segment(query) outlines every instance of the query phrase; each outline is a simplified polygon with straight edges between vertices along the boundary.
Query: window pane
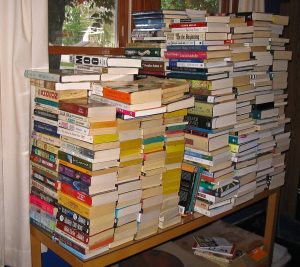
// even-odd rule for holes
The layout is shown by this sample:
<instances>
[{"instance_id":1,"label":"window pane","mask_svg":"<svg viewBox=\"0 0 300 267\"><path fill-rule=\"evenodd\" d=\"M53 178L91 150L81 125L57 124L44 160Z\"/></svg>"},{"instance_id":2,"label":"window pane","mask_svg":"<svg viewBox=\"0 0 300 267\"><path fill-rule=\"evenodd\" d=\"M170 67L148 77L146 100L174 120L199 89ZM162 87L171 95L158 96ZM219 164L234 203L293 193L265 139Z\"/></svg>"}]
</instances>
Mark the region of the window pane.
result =
<instances>
[{"instance_id":1,"label":"window pane","mask_svg":"<svg viewBox=\"0 0 300 267\"><path fill-rule=\"evenodd\" d=\"M69 0L65 1L61 0L48 0L49 28L49 44L55 45L74 46L95 46L116 47L117 43L117 11L117 0L92 0L88 1L80 0Z\"/></svg>"},{"instance_id":2,"label":"window pane","mask_svg":"<svg viewBox=\"0 0 300 267\"><path fill-rule=\"evenodd\" d=\"M218 0L161 0L161 5L162 9L190 9L207 10L208 13L216 13L218 12L218 8L219 2Z\"/></svg>"}]
</instances>

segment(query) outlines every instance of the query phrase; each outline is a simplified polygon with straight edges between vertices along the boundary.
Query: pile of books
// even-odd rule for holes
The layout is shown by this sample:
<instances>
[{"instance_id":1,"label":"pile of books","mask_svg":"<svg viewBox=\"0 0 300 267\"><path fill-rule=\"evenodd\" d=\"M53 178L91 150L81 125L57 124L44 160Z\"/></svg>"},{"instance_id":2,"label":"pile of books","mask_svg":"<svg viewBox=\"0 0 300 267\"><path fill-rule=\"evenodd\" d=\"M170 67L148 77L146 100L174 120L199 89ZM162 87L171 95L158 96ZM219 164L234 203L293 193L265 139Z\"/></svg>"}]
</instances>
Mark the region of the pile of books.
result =
<instances>
[{"instance_id":1,"label":"pile of books","mask_svg":"<svg viewBox=\"0 0 300 267\"><path fill-rule=\"evenodd\" d=\"M233 84L233 79L229 77L229 71L233 71L233 65L230 61L231 52L229 48L230 38L229 16L205 16L186 20L179 20L179 22L170 24L171 33L167 35L167 51L165 55L169 60L169 67L171 72L166 76L170 78L189 79L191 84L190 92L195 98L195 107L189 109L185 119L188 123L185 136L185 148L184 159L186 163L183 167L183 173L181 183L180 204L181 212L188 213L195 211L211 216L232 208L231 198L239 186L239 182L234 179L233 170L228 142L228 133L236 122L236 100L232 90ZM200 169L206 173L201 175L202 180L195 191L197 196L192 196L186 199L187 188L185 179L197 178L197 172L192 169ZM192 202L187 205L187 199L194 199L195 207ZM198 186L194 183L191 187Z\"/></svg>"},{"instance_id":2,"label":"pile of books","mask_svg":"<svg viewBox=\"0 0 300 267\"><path fill-rule=\"evenodd\" d=\"M158 11L138 12L132 13L134 27L131 34L132 40L134 42L126 44L125 55L129 57L137 57L142 59L142 67L138 73L142 75L150 75L160 77L165 77L168 71L167 68L168 64L164 54L166 50L166 35L170 30L169 25L173 19L186 18L187 16L185 10L162 10Z\"/></svg>"}]
</instances>

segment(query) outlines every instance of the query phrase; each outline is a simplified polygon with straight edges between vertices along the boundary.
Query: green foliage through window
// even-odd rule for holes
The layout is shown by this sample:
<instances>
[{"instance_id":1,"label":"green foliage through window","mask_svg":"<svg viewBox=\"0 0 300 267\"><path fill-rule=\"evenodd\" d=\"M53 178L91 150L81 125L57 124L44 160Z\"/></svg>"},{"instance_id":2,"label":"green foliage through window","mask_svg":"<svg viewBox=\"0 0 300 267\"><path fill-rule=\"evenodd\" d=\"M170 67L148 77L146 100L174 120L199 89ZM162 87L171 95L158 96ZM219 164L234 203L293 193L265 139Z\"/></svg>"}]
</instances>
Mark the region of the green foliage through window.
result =
<instances>
[{"instance_id":1,"label":"green foliage through window","mask_svg":"<svg viewBox=\"0 0 300 267\"><path fill-rule=\"evenodd\" d=\"M218 12L218 8L219 2L218 0L161 0L161 5L162 9L188 9L203 10L207 10L208 13L216 13Z\"/></svg>"}]
</instances>

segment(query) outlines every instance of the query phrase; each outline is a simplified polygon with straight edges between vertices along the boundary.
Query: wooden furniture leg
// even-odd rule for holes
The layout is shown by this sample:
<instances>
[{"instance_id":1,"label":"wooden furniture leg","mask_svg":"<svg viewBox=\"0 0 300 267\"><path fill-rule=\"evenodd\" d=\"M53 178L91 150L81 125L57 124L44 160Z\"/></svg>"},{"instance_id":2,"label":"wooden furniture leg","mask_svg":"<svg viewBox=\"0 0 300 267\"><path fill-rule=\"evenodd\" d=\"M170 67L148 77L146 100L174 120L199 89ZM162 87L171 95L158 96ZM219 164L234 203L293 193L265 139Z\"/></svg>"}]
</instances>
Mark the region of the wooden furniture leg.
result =
<instances>
[{"instance_id":1,"label":"wooden furniture leg","mask_svg":"<svg viewBox=\"0 0 300 267\"><path fill-rule=\"evenodd\" d=\"M279 205L280 190L277 190L271 194L268 198L267 212L266 217L266 222L264 236L264 242L265 248L269 256L268 262L268 266L271 266L274 246L275 234L277 219L278 203Z\"/></svg>"},{"instance_id":2,"label":"wooden furniture leg","mask_svg":"<svg viewBox=\"0 0 300 267\"><path fill-rule=\"evenodd\" d=\"M32 267L42 267L41 254L41 243L32 233L31 235L31 253L32 263Z\"/></svg>"}]
</instances>

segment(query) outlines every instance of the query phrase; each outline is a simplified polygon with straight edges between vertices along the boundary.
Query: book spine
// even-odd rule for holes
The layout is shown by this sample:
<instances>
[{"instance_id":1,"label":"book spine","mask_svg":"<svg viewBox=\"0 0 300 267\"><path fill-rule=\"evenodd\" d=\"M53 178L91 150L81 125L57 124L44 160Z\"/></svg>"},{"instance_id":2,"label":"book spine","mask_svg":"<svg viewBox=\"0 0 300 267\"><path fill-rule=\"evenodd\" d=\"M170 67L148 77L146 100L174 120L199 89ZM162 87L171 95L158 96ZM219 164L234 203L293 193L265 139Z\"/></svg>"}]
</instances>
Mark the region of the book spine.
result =
<instances>
[{"instance_id":1,"label":"book spine","mask_svg":"<svg viewBox=\"0 0 300 267\"><path fill-rule=\"evenodd\" d=\"M48 195L42 191L37 188L33 186L31 188L31 194L50 204L50 205L57 206L57 199L54 198Z\"/></svg>"},{"instance_id":2,"label":"book spine","mask_svg":"<svg viewBox=\"0 0 300 267\"><path fill-rule=\"evenodd\" d=\"M87 143L93 144L93 138L92 136L84 135L81 134L64 128L60 128L59 126L58 130L58 134L64 135L68 137L75 138L73 139L78 139L82 141L89 142Z\"/></svg>"},{"instance_id":3,"label":"book spine","mask_svg":"<svg viewBox=\"0 0 300 267\"><path fill-rule=\"evenodd\" d=\"M54 188L50 188L45 185L42 183L33 179L31 179L31 186L34 186L35 187L46 194L50 196L57 201L58 196L57 195L56 189Z\"/></svg>"},{"instance_id":4,"label":"book spine","mask_svg":"<svg viewBox=\"0 0 300 267\"><path fill-rule=\"evenodd\" d=\"M61 234L56 231L56 232L53 233L52 238L54 240L57 242L62 243L72 248L80 253L85 255L86 253L86 249L79 245L74 242L66 237L66 235L65 235L61 233Z\"/></svg>"},{"instance_id":5,"label":"book spine","mask_svg":"<svg viewBox=\"0 0 300 267\"><path fill-rule=\"evenodd\" d=\"M54 121L50 119L45 118L40 116L32 115L32 119L37 122L39 122L49 125L56 127L58 126L58 122L56 121Z\"/></svg>"},{"instance_id":6,"label":"book spine","mask_svg":"<svg viewBox=\"0 0 300 267\"><path fill-rule=\"evenodd\" d=\"M43 88L37 87L35 89L35 96L40 98L47 99L52 101L57 102L59 98L58 95L59 94L55 91Z\"/></svg>"},{"instance_id":7,"label":"book spine","mask_svg":"<svg viewBox=\"0 0 300 267\"><path fill-rule=\"evenodd\" d=\"M81 154L86 157L91 158L89 159L94 159L95 155L95 152L92 150L82 147L78 146L74 144L62 141L61 144L61 149L63 149L76 152L76 153Z\"/></svg>"},{"instance_id":8,"label":"book spine","mask_svg":"<svg viewBox=\"0 0 300 267\"><path fill-rule=\"evenodd\" d=\"M33 114L37 116L39 116L53 121L57 121L58 119L58 114L56 114L46 111L38 109L34 109L34 110Z\"/></svg>"},{"instance_id":9,"label":"book spine","mask_svg":"<svg viewBox=\"0 0 300 267\"><path fill-rule=\"evenodd\" d=\"M157 23L162 24L164 24L164 19L162 18L154 18L152 19L148 18L150 19L142 18L144 17L139 18L133 15L134 24L136 25L137 24L159 24Z\"/></svg>"},{"instance_id":10,"label":"book spine","mask_svg":"<svg viewBox=\"0 0 300 267\"><path fill-rule=\"evenodd\" d=\"M84 226L85 228L89 228L90 224L90 220L82 216L74 211L67 208L59 204L58 209L59 214L64 215L62 216L69 218L67 219L72 220L77 223Z\"/></svg>"},{"instance_id":11,"label":"book spine","mask_svg":"<svg viewBox=\"0 0 300 267\"><path fill-rule=\"evenodd\" d=\"M59 129L57 129L58 127L57 126L49 125L45 123L37 121L34 121L33 129L38 132L40 132L46 134L53 135L55 137L59 137L59 135L57 131Z\"/></svg>"},{"instance_id":12,"label":"book spine","mask_svg":"<svg viewBox=\"0 0 300 267\"><path fill-rule=\"evenodd\" d=\"M197 27L203 27L207 26L207 23L205 22L188 22L184 23L174 23L170 24L169 28L182 28Z\"/></svg>"},{"instance_id":13,"label":"book spine","mask_svg":"<svg viewBox=\"0 0 300 267\"><path fill-rule=\"evenodd\" d=\"M167 34L167 41L176 41L178 40L183 41L185 40L202 41L206 40L206 33L204 32L197 32L199 33L191 32L184 32L182 33L171 33Z\"/></svg>"},{"instance_id":14,"label":"book spine","mask_svg":"<svg viewBox=\"0 0 300 267\"><path fill-rule=\"evenodd\" d=\"M136 117L135 116L136 113L134 111L130 111L125 109L117 108L117 112L118 114L119 112L119 117L117 113L117 115L118 118L122 118L123 115L127 115L132 117Z\"/></svg>"},{"instance_id":15,"label":"book spine","mask_svg":"<svg viewBox=\"0 0 300 267\"><path fill-rule=\"evenodd\" d=\"M60 145L60 138L45 134L39 132L33 131L31 137L37 140L38 140L42 141L51 145L59 147Z\"/></svg>"},{"instance_id":16,"label":"book spine","mask_svg":"<svg viewBox=\"0 0 300 267\"><path fill-rule=\"evenodd\" d=\"M90 206L92 206L92 198L84 193L73 188L73 186L69 184L63 183L61 185L61 192L62 192Z\"/></svg>"},{"instance_id":17,"label":"book spine","mask_svg":"<svg viewBox=\"0 0 300 267\"><path fill-rule=\"evenodd\" d=\"M32 179L39 181L49 187L53 189L54 190L58 190L60 188L60 184L59 182L41 174L35 170L32 170Z\"/></svg>"},{"instance_id":18,"label":"book spine","mask_svg":"<svg viewBox=\"0 0 300 267\"><path fill-rule=\"evenodd\" d=\"M32 161L31 162L32 170L33 170L49 178L49 179L56 180L57 180L58 173L54 170L52 170L39 164Z\"/></svg>"},{"instance_id":19,"label":"book spine","mask_svg":"<svg viewBox=\"0 0 300 267\"><path fill-rule=\"evenodd\" d=\"M64 152L60 150L58 153L58 158L62 160L66 161L75 165L79 167L84 168L88 170L92 171L93 164L92 163L75 156L72 155Z\"/></svg>"},{"instance_id":20,"label":"book spine","mask_svg":"<svg viewBox=\"0 0 300 267\"><path fill-rule=\"evenodd\" d=\"M34 146L32 146L31 152L35 155L42 157L42 158L54 163L56 163L56 154L54 154L50 152L44 150Z\"/></svg>"},{"instance_id":21,"label":"book spine","mask_svg":"<svg viewBox=\"0 0 300 267\"><path fill-rule=\"evenodd\" d=\"M57 108L58 106L58 102L56 102L49 100L37 97L34 98L36 99L34 99L36 103L38 103L52 107L53 107Z\"/></svg>"},{"instance_id":22,"label":"book spine","mask_svg":"<svg viewBox=\"0 0 300 267\"><path fill-rule=\"evenodd\" d=\"M64 194L61 192L59 192L58 197L58 203L62 205L71 210L73 210L77 213L83 217L88 218L90 217L90 206L89 206L83 202L76 200L78 199L73 198L66 194Z\"/></svg>"},{"instance_id":23,"label":"book spine","mask_svg":"<svg viewBox=\"0 0 300 267\"><path fill-rule=\"evenodd\" d=\"M37 218L32 212L30 215L30 223L31 223L38 226L40 228L41 228L47 232L51 235L55 229L55 221L51 220L47 219L49 218L45 218L43 217L45 216L41 215Z\"/></svg>"},{"instance_id":24,"label":"book spine","mask_svg":"<svg viewBox=\"0 0 300 267\"><path fill-rule=\"evenodd\" d=\"M138 56L142 57L143 56L158 57L162 57L163 55L163 50L160 48L125 48L125 56Z\"/></svg>"},{"instance_id":25,"label":"book spine","mask_svg":"<svg viewBox=\"0 0 300 267\"><path fill-rule=\"evenodd\" d=\"M198 79L203 80L207 80L208 76L206 73L197 72L193 73L186 71L185 72L181 71L182 72L173 72L167 73L167 76L168 78L183 79L193 80Z\"/></svg>"},{"instance_id":26,"label":"book spine","mask_svg":"<svg viewBox=\"0 0 300 267\"><path fill-rule=\"evenodd\" d=\"M57 208L53 205L52 205L45 201L41 199L34 195L30 194L30 204L34 204L35 205L52 216L56 216L57 210Z\"/></svg>"},{"instance_id":27,"label":"book spine","mask_svg":"<svg viewBox=\"0 0 300 267\"><path fill-rule=\"evenodd\" d=\"M57 221L56 226L56 227L64 232L68 233L70 235L74 238L75 238L81 242L85 243L83 244L88 244L89 242L89 236L80 231L69 226L60 221Z\"/></svg>"},{"instance_id":28,"label":"book spine","mask_svg":"<svg viewBox=\"0 0 300 267\"><path fill-rule=\"evenodd\" d=\"M90 97L90 99L101 102L101 103L105 103L116 107L119 108L127 110L130 110L130 105L120 102L110 99L96 95L92 94Z\"/></svg>"},{"instance_id":29,"label":"book spine","mask_svg":"<svg viewBox=\"0 0 300 267\"><path fill-rule=\"evenodd\" d=\"M161 61L149 61L143 60L141 65L144 70L157 71L163 71L165 70L165 66L166 66L165 62Z\"/></svg>"},{"instance_id":30,"label":"book spine","mask_svg":"<svg viewBox=\"0 0 300 267\"><path fill-rule=\"evenodd\" d=\"M75 125L87 128L90 128L91 124L89 122L80 120L66 116L62 115L58 115L58 120L69 123L75 124Z\"/></svg>"},{"instance_id":31,"label":"book spine","mask_svg":"<svg viewBox=\"0 0 300 267\"><path fill-rule=\"evenodd\" d=\"M166 72L164 71L153 71L141 69L139 70L139 74L144 75L148 75L159 76L163 76L163 78L166 74Z\"/></svg>"},{"instance_id":32,"label":"book spine","mask_svg":"<svg viewBox=\"0 0 300 267\"><path fill-rule=\"evenodd\" d=\"M59 164L59 171L60 173L68 176L72 178L72 179L79 180L83 181L85 184L90 185L91 183L91 176L90 176L86 174L68 167L61 164Z\"/></svg>"},{"instance_id":33,"label":"book spine","mask_svg":"<svg viewBox=\"0 0 300 267\"><path fill-rule=\"evenodd\" d=\"M87 117L80 115L79 115L72 113L62 110L59 110L59 119L61 115L62 116L66 117L70 119L78 120L79 121L86 122L88 123L89 121Z\"/></svg>"},{"instance_id":34,"label":"book spine","mask_svg":"<svg viewBox=\"0 0 300 267\"><path fill-rule=\"evenodd\" d=\"M167 69L172 71L179 72L192 72L196 74L198 73L202 74L207 75L207 69L202 68L186 67L173 66L169 66L168 68L167 66Z\"/></svg>"},{"instance_id":35,"label":"book spine","mask_svg":"<svg viewBox=\"0 0 300 267\"><path fill-rule=\"evenodd\" d=\"M182 52L189 51L198 51L207 52L208 50L208 46L204 45L192 45L194 46L188 45L168 45L167 47L167 51L179 51L177 52L184 51Z\"/></svg>"},{"instance_id":36,"label":"book spine","mask_svg":"<svg viewBox=\"0 0 300 267\"><path fill-rule=\"evenodd\" d=\"M192 80L191 83L191 88L200 89L209 90L213 90L212 86L212 82L210 81L196 80Z\"/></svg>"},{"instance_id":37,"label":"book spine","mask_svg":"<svg viewBox=\"0 0 300 267\"><path fill-rule=\"evenodd\" d=\"M87 128L80 126L77 125L73 123L67 122L62 120L58 120L58 126L65 129L77 132L80 134L84 135L88 135L90 134L90 130Z\"/></svg>"},{"instance_id":38,"label":"book spine","mask_svg":"<svg viewBox=\"0 0 300 267\"><path fill-rule=\"evenodd\" d=\"M59 149L58 147L52 145L42 141L38 140L34 138L32 138L32 145L39 148L49 152L53 154L57 154Z\"/></svg>"},{"instance_id":39,"label":"book spine","mask_svg":"<svg viewBox=\"0 0 300 267\"><path fill-rule=\"evenodd\" d=\"M166 51L164 54L165 57L168 58L194 58L203 59L207 59L207 53L202 51L170 51Z\"/></svg>"},{"instance_id":40,"label":"book spine","mask_svg":"<svg viewBox=\"0 0 300 267\"><path fill-rule=\"evenodd\" d=\"M59 175L59 179L61 183L65 183L71 185L73 189L78 190L88 195L89 195L89 186L85 184L81 181L75 180L70 177L60 173Z\"/></svg>"},{"instance_id":41,"label":"book spine","mask_svg":"<svg viewBox=\"0 0 300 267\"><path fill-rule=\"evenodd\" d=\"M205 95L194 95L195 99L195 101L199 101L209 103L214 103L216 102L216 98L215 96Z\"/></svg>"},{"instance_id":42,"label":"book spine","mask_svg":"<svg viewBox=\"0 0 300 267\"><path fill-rule=\"evenodd\" d=\"M189 114L185 116L185 120L188 121L188 125L200 128L211 129L212 129L213 124L212 121L213 119L209 117L204 117L199 115L193 114Z\"/></svg>"},{"instance_id":43,"label":"book spine","mask_svg":"<svg viewBox=\"0 0 300 267\"><path fill-rule=\"evenodd\" d=\"M85 227L84 225L80 224L77 222L69 218L62 213L60 212L58 212L56 216L57 220L63 223L68 226L73 228L78 231L82 232L87 235L88 235L90 231L89 227Z\"/></svg>"},{"instance_id":44,"label":"book spine","mask_svg":"<svg viewBox=\"0 0 300 267\"><path fill-rule=\"evenodd\" d=\"M49 73L40 72L32 70L25 70L24 76L27 78L31 79L44 80L56 82L61 82L60 75Z\"/></svg>"},{"instance_id":45,"label":"book spine","mask_svg":"<svg viewBox=\"0 0 300 267\"><path fill-rule=\"evenodd\" d=\"M87 65L94 66L104 67L108 67L108 57L104 56L100 56L76 55L74 61L75 64Z\"/></svg>"},{"instance_id":46,"label":"book spine","mask_svg":"<svg viewBox=\"0 0 300 267\"><path fill-rule=\"evenodd\" d=\"M30 160L33 161L33 162L41 165L52 170L55 170L55 172L57 168L57 164L55 163L47 161L49 160L44 159L41 157L37 155L31 154L30 156Z\"/></svg>"},{"instance_id":47,"label":"book spine","mask_svg":"<svg viewBox=\"0 0 300 267\"><path fill-rule=\"evenodd\" d=\"M112 89L108 87L104 87L103 90L103 96L110 99L117 101L123 102L127 104L131 104L131 94L129 93L116 90Z\"/></svg>"},{"instance_id":48,"label":"book spine","mask_svg":"<svg viewBox=\"0 0 300 267\"><path fill-rule=\"evenodd\" d=\"M88 113L88 108L80 106L77 105L73 103L59 102L59 106L58 104L60 110L66 111L70 113L73 113L78 115L85 116L87 117Z\"/></svg>"}]
</instances>

